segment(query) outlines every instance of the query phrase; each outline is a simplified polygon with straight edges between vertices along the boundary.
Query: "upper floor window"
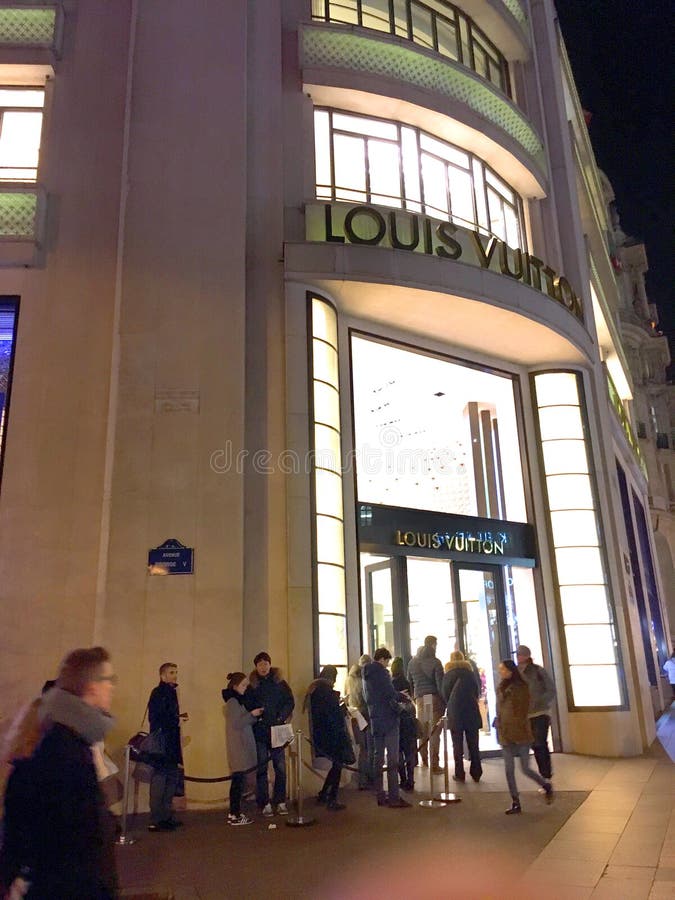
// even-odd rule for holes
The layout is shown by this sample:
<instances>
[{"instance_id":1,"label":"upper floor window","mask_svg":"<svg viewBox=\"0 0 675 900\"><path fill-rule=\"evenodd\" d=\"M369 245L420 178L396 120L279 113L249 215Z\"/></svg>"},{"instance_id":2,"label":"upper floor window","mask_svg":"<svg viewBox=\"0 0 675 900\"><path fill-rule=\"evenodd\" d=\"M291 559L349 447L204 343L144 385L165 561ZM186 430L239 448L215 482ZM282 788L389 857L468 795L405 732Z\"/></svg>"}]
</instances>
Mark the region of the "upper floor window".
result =
<instances>
[{"instance_id":1,"label":"upper floor window","mask_svg":"<svg viewBox=\"0 0 675 900\"><path fill-rule=\"evenodd\" d=\"M318 108L315 113L316 198L376 204L425 213L433 217L452 220L456 224L499 237L512 247L525 248L521 199L514 190L476 156L413 127L390 121Z\"/></svg>"},{"instance_id":2,"label":"upper floor window","mask_svg":"<svg viewBox=\"0 0 675 900\"><path fill-rule=\"evenodd\" d=\"M507 61L495 46L472 20L453 5L442 0L327 0L312 0L312 17L318 20L364 27L398 36L425 47L468 67L510 97L510 86Z\"/></svg>"},{"instance_id":3,"label":"upper floor window","mask_svg":"<svg viewBox=\"0 0 675 900\"><path fill-rule=\"evenodd\" d=\"M41 136L45 93L43 89L6 87L0 87L0 181L21 182L35 182L37 178L37 170Z\"/></svg>"}]
</instances>

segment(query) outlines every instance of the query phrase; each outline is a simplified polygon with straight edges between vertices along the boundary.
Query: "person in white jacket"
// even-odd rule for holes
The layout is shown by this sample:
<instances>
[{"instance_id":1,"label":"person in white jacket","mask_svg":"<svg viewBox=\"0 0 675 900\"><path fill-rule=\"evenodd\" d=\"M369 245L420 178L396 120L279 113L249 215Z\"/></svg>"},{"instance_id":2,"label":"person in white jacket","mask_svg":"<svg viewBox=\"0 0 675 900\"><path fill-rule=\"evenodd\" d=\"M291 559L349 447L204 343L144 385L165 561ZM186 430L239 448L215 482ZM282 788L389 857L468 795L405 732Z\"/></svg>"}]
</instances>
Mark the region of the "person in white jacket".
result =
<instances>
[{"instance_id":1,"label":"person in white jacket","mask_svg":"<svg viewBox=\"0 0 675 900\"><path fill-rule=\"evenodd\" d=\"M671 702L675 700L675 649L674 647L672 656L666 661L663 667L663 670L668 677L671 688L672 694Z\"/></svg>"}]
</instances>

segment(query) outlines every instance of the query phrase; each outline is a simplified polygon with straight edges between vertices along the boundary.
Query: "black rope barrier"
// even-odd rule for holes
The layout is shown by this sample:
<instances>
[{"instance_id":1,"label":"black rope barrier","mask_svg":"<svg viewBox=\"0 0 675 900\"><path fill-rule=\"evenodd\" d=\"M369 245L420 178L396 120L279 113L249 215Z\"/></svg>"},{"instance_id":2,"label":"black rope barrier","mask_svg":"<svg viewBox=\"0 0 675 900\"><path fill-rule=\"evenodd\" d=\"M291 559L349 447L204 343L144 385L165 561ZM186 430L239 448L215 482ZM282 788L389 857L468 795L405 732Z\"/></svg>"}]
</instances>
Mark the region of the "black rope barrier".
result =
<instances>
[{"instance_id":1,"label":"black rope barrier","mask_svg":"<svg viewBox=\"0 0 675 900\"><path fill-rule=\"evenodd\" d=\"M183 775L184 781L194 783L206 783L210 784L226 782L232 780L233 774L212 778ZM272 759L271 752L267 759L264 763L258 763L240 773L246 775L259 771L264 772ZM443 722L443 716L433 726L429 734L418 746L418 753L428 743ZM315 756L328 759L331 763L336 761L330 755L315 747L314 743L310 739L304 738L315 752ZM342 765L343 770L359 773L358 767L350 765ZM286 749L293 741L288 741L278 749ZM304 764L309 770L319 774L314 768L305 763ZM135 764L141 763L153 767L151 763L138 760ZM387 771L395 766L388 767L383 765L383 771Z\"/></svg>"},{"instance_id":2,"label":"black rope barrier","mask_svg":"<svg viewBox=\"0 0 675 900\"><path fill-rule=\"evenodd\" d=\"M232 780L234 773L229 775L212 778L206 778L193 776L183 775L184 781L195 783L219 783ZM264 763L257 763L253 766L236 774L242 774L247 775L259 771L264 772L272 759L271 752ZM136 765L140 764L149 766L151 768L155 768L152 763L141 760L136 760ZM293 741L288 741L277 749L286 749Z\"/></svg>"}]
</instances>

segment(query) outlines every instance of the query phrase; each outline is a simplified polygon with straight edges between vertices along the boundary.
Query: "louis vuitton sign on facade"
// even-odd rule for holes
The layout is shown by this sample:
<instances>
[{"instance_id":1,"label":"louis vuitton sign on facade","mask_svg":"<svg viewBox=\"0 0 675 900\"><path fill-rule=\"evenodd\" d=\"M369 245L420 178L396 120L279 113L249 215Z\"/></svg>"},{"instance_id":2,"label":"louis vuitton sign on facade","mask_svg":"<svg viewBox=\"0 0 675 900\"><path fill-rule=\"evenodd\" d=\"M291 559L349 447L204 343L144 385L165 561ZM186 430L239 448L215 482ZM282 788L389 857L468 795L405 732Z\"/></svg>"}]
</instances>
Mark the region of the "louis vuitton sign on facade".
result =
<instances>
[{"instance_id":1,"label":"louis vuitton sign on facade","mask_svg":"<svg viewBox=\"0 0 675 900\"><path fill-rule=\"evenodd\" d=\"M358 536L361 551L440 556L455 560L492 562L530 567L536 566L534 529L531 524L373 504L359 503L357 510Z\"/></svg>"},{"instance_id":2,"label":"louis vuitton sign on facade","mask_svg":"<svg viewBox=\"0 0 675 900\"><path fill-rule=\"evenodd\" d=\"M306 240L333 243L378 246L435 256L448 261L457 261L494 272L518 281L537 290L566 308L579 320L583 321L582 301L564 276L557 273L542 260L518 248L512 248L501 239L459 226L452 222L433 219L424 214L398 209L383 209L372 205L316 202L306 204Z\"/></svg>"}]
</instances>

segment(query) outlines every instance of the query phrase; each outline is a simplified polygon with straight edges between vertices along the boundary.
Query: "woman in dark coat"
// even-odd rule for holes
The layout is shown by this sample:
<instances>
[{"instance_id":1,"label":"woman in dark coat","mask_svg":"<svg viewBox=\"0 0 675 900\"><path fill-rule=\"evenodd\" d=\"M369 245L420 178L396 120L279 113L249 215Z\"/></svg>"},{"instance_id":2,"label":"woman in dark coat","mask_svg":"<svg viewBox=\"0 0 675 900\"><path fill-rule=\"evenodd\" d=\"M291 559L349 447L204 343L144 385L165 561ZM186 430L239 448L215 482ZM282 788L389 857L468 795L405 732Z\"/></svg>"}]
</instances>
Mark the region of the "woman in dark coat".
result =
<instances>
[{"instance_id":1,"label":"woman in dark coat","mask_svg":"<svg viewBox=\"0 0 675 900\"><path fill-rule=\"evenodd\" d=\"M553 799L553 786L530 767L529 756L532 734L528 716L529 710L529 690L516 665L512 660L503 660L499 665L499 673L502 679L497 689L497 729L499 742L502 746L507 783L512 797L512 806L504 812L508 815L521 813L521 808L515 774L515 757L519 757L523 774L537 783L544 789L546 802L551 803Z\"/></svg>"},{"instance_id":2,"label":"woman in dark coat","mask_svg":"<svg viewBox=\"0 0 675 900\"><path fill-rule=\"evenodd\" d=\"M321 671L318 678L310 684L305 698L304 707L309 710L311 733L315 756L330 758L332 764L317 798L318 802L325 803L328 809L335 811L345 809L345 805L338 802L337 797L343 765L352 764L355 760L352 745L347 732L344 712L340 704L339 694L334 688L338 670L333 666L325 666Z\"/></svg>"},{"instance_id":3,"label":"woman in dark coat","mask_svg":"<svg viewBox=\"0 0 675 900\"><path fill-rule=\"evenodd\" d=\"M414 791L414 771L417 760L418 751L417 744L417 720L415 714L415 707L411 701L403 704L400 720L399 733L399 745L400 755L399 770L400 786L404 791ZM411 688L409 681L405 678L403 661L401 657L395 657L392 661L391 667L392 683L397 692L410 694Z\"/></svg>"},{"instance_id":4,"label":"woman in dark coat","mask_svg":"<svg viewBox=\"0 0 675 900\"><path fill-rule=\"evenodd\" d=\"M467 661L461 651L453 651L442 684L442 694L447 706L446 713L452 740L455 766L454 780L464 782L465 778L463 755L463 744L465 735L470 759L470 775L475 782L479 781L482 775L482 769L479 750L479 732L482 722L478 705L479 691L478 684L471 663Z\"/></svg>"}]
</instances>

